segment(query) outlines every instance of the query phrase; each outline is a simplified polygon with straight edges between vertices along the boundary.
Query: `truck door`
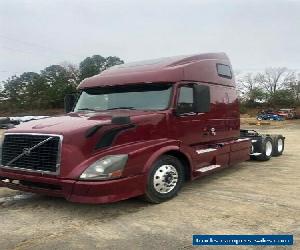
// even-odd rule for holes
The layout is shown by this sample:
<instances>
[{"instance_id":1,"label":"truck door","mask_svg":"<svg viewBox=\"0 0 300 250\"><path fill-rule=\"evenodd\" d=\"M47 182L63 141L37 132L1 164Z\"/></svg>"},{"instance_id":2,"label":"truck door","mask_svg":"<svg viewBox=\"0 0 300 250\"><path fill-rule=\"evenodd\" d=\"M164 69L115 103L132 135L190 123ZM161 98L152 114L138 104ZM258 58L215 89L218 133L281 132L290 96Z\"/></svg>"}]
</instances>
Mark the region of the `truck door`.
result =
<instances>
[{"instance_id":1,"label":"truck door","mask_svg":"<svg viewBox=\"0 0 300 250\"><path fill-rule=\"evenodd\" d=\"M209 133L206 129L206 114L202 113L198 113L193 112L193 84L183 84L178 86L176 106L176 111L174 117L174 123L173 125L176 132L177 138L187 145L197 145L209 141Z\"/></svg>"}]
</instances>

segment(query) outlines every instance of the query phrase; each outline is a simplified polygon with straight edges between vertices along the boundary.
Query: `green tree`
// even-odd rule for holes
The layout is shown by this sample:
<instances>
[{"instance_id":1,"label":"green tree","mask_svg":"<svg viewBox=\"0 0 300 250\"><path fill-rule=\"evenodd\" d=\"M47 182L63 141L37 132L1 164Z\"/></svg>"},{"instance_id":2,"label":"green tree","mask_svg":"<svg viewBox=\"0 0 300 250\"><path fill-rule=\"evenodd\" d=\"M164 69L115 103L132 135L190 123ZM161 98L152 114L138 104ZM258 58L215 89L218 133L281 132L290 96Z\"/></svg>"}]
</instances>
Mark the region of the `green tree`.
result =
<instances>
[{"instance_id":1,"label":"green tree","mask_svg":"<svg viewBox=\"0 0 300 250\"><path fill-rule=\"evenodd\" d=\"M62 108L63 106L63 101L66 94L76 91L76 81L74 81L74 78L63 66L59 65L52 65L48 67L41 71L41 76L43 80L47 86L46 88L47 90L47 98L46 102L47 102L49 108Z\"/></svg>"},{"instance_id":2,"label":"green tree","mask_svg":"<svg viewBox=\"0 0 300 250\"><path fill-rule=\"evenodd\" d=\"M23 88L20 97L22 98L22 106L23 108L36 109L44 108L46 104L42 101L46 98L47 94L47 86L44 81L38 73L32 72L25 72L19 78L19 80L22 84Z\"/></svg>"},{"instance_id":3,"label":"green tree","mask_svg":"<svg viewBox=\"0 0 300 250\"><path fill-rule=\"evenodd\" d=\"M104 67L100 69L102 71L116 65L119 65L124 63L125 62L118 57L114 56L108 56L110 57L106 57L106 62Z\"/></svg>"},{"instance_id":4,"label":"green tree","mask_svg":"<svg viewBox=\"0 0 300 250\"><path fill-rule=\"evenodd\" d=\"M112 66L124 63L125 62L118 57L112 56L110 56L105 58L105 57L98 55L93 55L92 57L88 57L83 60L80 64L79 66L80 76L80 80L82 80L88 77L90 77L100 73L104 70Z\"/></svg>"},{"instance_id":5,"label":"green tree","mask_svg":"<svg viewBox=\"0 0 300 250\"><path fill-rule=\"evenodd\" d=\"M292 107L295 105L296 101L294 94L291 90L285 89L280 89L282 90L278 90L270 96L269 102L269 106L270 105L274 107Z\"/></svg>"},{"instance_id":6,"label":"green tree","mask_svg":"<svg viewBox=\"0 0 300 250\"><path fill-rule=\"evenodd\" d=\"M13 76L4 81L3 84L4 88L2 92L2 99L3 97L2 105L2 109L6 110L10 110L15 109L21 106L22 106L22 99L24 86L17 76Z\"/></svg>"},{"instance_id":7,"label":"green tree","mask_svg":"<svg viewBox=\"0 0 300 250\"><path fill-rule=\"evenodd\" d=\"M4 82L4 88L3 95L5 99L6 105L9 110L12 109L36 108L40 108L40 101L44 98L45 94L45 86L39 74L32 72L26 72L19 76L20 77L15 76L10 78Z\"/></svg>"},{"instance_id":8,"label":"green tree","mask_svg":"<svg viewBox=\"0 0 300 250\"><path fill-rule=\"evenodd\" d=\"M13 76L2 82L0 90L0 110L12 111L12 112L31 109L62 108L65 95L76 91L76 88L82 79L95 75L112 66L124 63L120 58L115 56L103 57L99 55L94 55L83 60L78 67L70 63L65 62L60 65L51 65L40 72L40 74L33 72L26 72L18 76Z\"/></svg>"},{"instance_id":9,"label":"green tree","mask_svg":"<svg viewBox=\"0 0 300 250\"><path fill-rule=\"evenodd\" d=\"M258 87L253 87L249 93L248 92L249 98L249 103L253 104L254 106L254 104L259 102L260 103L266 100L267 97L265 92L264 92L262 88Z\"/></svg>"}]
</instances>

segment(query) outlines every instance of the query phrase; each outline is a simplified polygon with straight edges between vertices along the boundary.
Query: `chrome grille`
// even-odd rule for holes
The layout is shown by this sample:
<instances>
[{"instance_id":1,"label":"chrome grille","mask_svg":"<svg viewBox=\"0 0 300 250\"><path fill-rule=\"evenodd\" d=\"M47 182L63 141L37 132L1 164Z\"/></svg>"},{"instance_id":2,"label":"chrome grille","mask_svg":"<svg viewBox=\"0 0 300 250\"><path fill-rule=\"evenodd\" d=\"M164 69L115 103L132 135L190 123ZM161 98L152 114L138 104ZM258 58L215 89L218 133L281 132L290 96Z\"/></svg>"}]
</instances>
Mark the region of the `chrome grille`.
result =
<instances>
[{"instance_id":1,"label":"chrome grille","mask_svg":"<svg viewBox=\"0 0 300 250\"><path fill-rule=\"evenodd\" d=\"M31 134L6 134L3 141L2 150L1 165L8 168L18 168L26 170L34 171L57 172L59 167L60 151L61 137L57 135Z\"/></svg>"}]
</instances>

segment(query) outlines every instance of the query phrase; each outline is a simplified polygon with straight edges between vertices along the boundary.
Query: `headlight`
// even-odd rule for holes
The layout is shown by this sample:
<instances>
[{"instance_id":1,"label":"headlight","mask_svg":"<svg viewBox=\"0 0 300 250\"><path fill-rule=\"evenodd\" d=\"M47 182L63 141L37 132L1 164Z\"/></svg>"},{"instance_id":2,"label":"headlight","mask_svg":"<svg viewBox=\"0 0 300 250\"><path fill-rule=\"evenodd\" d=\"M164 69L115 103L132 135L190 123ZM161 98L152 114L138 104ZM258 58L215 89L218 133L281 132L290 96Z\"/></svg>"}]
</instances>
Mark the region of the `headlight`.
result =
<instances>
[{"instance_id":1,"label":"headlight","mask_svg":"<svg viewBox=\"0 0 300 250\"><path fill-rule=\"evenodd\" d=\"M121 177L122 173L127 161L128 157L128 155L109 155L111 156L106 156L95 162L91 165L80 175L80 179L87 180L103 180L112 179L116 178Z\"/></svg>"}]
</instances>

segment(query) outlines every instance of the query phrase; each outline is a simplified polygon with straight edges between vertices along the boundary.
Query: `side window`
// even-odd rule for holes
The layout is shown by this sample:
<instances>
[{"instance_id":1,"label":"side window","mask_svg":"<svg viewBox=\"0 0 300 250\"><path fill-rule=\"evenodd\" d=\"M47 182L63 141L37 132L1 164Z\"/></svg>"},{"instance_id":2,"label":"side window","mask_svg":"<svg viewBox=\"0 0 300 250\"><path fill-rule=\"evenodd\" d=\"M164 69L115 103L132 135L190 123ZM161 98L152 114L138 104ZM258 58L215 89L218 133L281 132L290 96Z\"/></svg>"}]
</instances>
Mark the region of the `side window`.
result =
<instances>
[{"instance_id":1,"label":"side window","mask_svg":"<svg viewBox=\"0 0 300 250\"><path fill-rule=\"evenodd\" d=\"M232 78L232 74L230 66L223 64L217 64L217 72L220 77L228 78L230 79Z\"/></svg>"},{"instance_id":2,"label":"side window","mask_svg":"<svg viewBox=\"0 0 300 250\"><path fill-rule=\"evenodd\" d=\"M184 87L180 87L179 94L178 102L177 103L177 107L181 114L182 113L186 113L193 112L193 101L194 103L193 96L193 88L189 86L182 86Z\"/></svg>"}]
</instances>

